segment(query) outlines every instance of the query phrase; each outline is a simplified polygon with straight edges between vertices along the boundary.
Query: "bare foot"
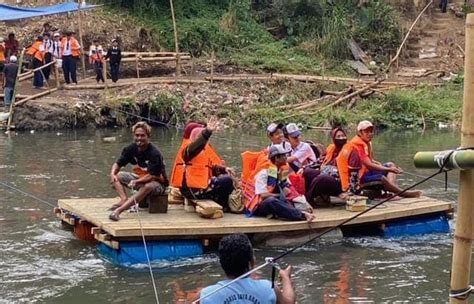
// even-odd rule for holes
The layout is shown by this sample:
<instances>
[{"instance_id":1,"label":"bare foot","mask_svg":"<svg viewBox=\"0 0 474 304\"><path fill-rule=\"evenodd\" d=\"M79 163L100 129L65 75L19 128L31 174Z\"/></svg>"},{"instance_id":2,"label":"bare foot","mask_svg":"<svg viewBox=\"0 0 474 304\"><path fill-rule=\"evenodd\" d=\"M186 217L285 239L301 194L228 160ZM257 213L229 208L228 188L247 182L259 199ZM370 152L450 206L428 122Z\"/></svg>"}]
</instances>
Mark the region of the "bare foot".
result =
<instances>
[{"instance_id":1,"label":"bare foot","mask_svg":"<svg viewBox=\"0 0 474 304\"><path fill-rule=\"evenodd\" d=\"M401 195L404 197L409 198L418 198L422 195L422 191L418 191L419 190L415 191L408 191Z\"/></svg>"},{"instance_id":2,"label":"bare foot","mask_svg":"<svg viewBox=\"0 0 474 304\"><path fill-rule=\"evenodd\" d=\"M307 213L309 212L302 211L302 213L304 216L307 222L312 222L315 218L315 216L311 213Z\"/></svg>"}]
</instances>

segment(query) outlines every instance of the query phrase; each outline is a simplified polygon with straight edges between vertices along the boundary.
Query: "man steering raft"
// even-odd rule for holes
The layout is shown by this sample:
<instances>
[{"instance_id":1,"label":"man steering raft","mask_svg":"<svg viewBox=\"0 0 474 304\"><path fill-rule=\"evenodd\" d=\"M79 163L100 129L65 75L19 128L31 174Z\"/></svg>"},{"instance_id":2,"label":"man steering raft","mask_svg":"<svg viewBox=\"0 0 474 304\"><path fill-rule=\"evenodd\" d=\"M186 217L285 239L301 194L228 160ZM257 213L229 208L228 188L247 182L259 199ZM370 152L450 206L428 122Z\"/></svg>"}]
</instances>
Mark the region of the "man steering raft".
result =
<instances>
[{"instance_id":1,"label":"man steering raft","mask_svg":"<svg viewBox=\"0 0 474 304\"><path fill-rule=\"evenodd\" d=\"M156 146L150 142L151 132L151 128L146 122L138 122L132 128L134 138L134 142L124 148L119 158L112 167L110 175L110 181L120 198L120 202L114 205L109 209L113 211L109 216L112 221L118 221L121 213L129 208L136 203L138 204L151 194L163 194L168 184L168 180L162 155ZM121 167L125 166L129 163L133 165L133 169L134 173L124 172L120 172ZM128 198L124 186L138 191Z\"/></svg>"}]
</instances>

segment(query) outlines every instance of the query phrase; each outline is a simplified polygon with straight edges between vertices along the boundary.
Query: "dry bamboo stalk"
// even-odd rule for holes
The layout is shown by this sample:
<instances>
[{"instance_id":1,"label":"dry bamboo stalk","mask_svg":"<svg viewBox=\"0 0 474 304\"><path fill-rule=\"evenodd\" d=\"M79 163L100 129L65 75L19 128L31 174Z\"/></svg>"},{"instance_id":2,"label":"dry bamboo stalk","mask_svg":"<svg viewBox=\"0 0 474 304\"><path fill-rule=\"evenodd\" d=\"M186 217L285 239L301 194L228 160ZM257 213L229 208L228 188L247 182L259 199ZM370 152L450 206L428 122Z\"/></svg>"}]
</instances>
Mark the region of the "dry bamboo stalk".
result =
<instances>
[{"instance_id":1,"label":"dry bamboo stalk","mask_svg":"<svg viewBox=\"0 0 474 304\"><path fill-rule=\"evenodd\" d=\"M208 81L204 80L187 79L183 78L177 78L177 80L173 78L165 79L155 79L145 80L145 78L141 78L140 81L126 81L124 80L116 83L108 84L107 88L113 88L127 86L147 84L170 83L176 83L174 82L189 84L197 84L208 83ZM64 86L65 89L70 90L95 89L104 89L106 85L102 84L92 84L88 85L80 84L78 85L68 85Z\"/></svg>"},{"instance_id":2,"label":"dry bamboo stalk","mask_svg":"<svg viewBox=\"0 0 474 304\"><path fill-rule=\"evenodd\" d=\"M83 38L83 28L82 17L81 4L81 0L78 0L78 17L79 33L79 37L80 47L84 49ZM82 70L82 76L84 80L86 77L86 67L84 54L82 54L80 55Z\"/></svg>"},{"instance_id":3,"label":"dry bamboo stalk","mask_svg":"<svg viewBox=\"0 0 474 304\"><path fill-rule=\"evenodd\" d=\"M59 68L57 64L54 66L55 70L55 75L56 87L59 88L60 86L59 72Z\"/></svg>"},{"instance_id":4,"label":"dry bamboo stalk","mask_svg":"<svg viewBox=\"0 0 474 304\"><path fill-rule=\"evenodd\" d=\"M135 56L136 64L136 72L138 80L140 78L139 65L139 59L138 55Z\"/></svg>"},{"instance_id":5,"label":"dry bamboo stalk","mask_svg":"<svg viewBox=\"0 0 474 304\"><path fill-rule=\"evenodd\" d=\"M39 67L32 70L30 70L26 72L19 75L19 77L23 77L27 75L34 74L34 72L39 71L43 69L56 63L56 61L55 59L50 62Z\"/></svg>"},{"instance_id":6,"label":"dry bamboo stalk","mask_svg":"<svg viewBox=\"0 0 474 304\"><path fill-rule=\"evenodd\" d=\"M9 113L10 113L7 124L7 133L11 128L11 124L13 120L14 106L15 106L16 98L16 93L18 89L19 82L19 75L20 75L23 64L24 55L26 50L27 49L23 48L20 55L19 62L18 70L16 78L16 81L14 86L13 93L12 101L11 101Z\"/></svg>"},{"instance_id":7,"label":"dry bamboo stalk","mask_svg":"<svg viewBox=\"0 0 474 304\"><path fill-rule=\"evenodd\" d=\"M424 13L431 5L433 2L433 0L431 0L423 9L418 15L410 27L404 38L402 42L397 50L396 55L392 58L387 67L385 70L385 74L389 72L391 66L398 58L401 52L403 47L416 24L421 17Z\"/></svg>"},{"instance_id":8,"label":"dry bamboo stalk","mask_svg":"<svg viewBox=\"0 0 474 304\"><path fill-rule=\"evenodd\" d=\"M472 250L472 244L474 231L472 215L474 212L474 204L471 203L474 196L474 170L460 170L460 183L457 210L457 219L455 225L450 290L461 290L470 287ZM464 99L463 108L461 147L470 147L474 146L474 70L474 14L468 14L466 19L465 48L466 52L465 61ZM468 303L468 299L463 300L451 298L449 303Z\"/></svg>"},{"instance_id":9,"label":"dry bamboo stalk","mask_svg":"<svg viewBox=\"0 0 474 304\"><path fill-rule=\"evenodd\" d=\"M174 7L173 0L170 0L170 4L172 19L174 35L175 49L176 57L177 61L176 72L177 76L180 76L180 66L179 46L177 29L176 20L174 11Z\"/></svg>"},{"instance_id":10,"label":"dry bamboo stalk","mask_svg":"<svg viewBox=\"0 0 474 304\"><path fill-rule=\"evenodd\" d=\"M162 56L167 57L172 56L176 56L176 53L174 52L122 52L122 56L125 57L133 57L137 56L142 57L158 57ZM189 53L181 52L182 53L178 53L182 56L187 56L191 55Z\"/></svg>"},{"instance_id":11,"label":"dry bamboo stalk","mask_svg":"<svg viewBox=\"0 0 474 304\"><path fill-rule=\"evenodd\" d=\"M172 57L150 57L140 58L139 60L140 62L165 61L176 61L176 57L174 56ZM122 62L136 62L136 58L128 57L130 58L125 58L120 61ZM191 56L181 56L180 59L183 60L190 60L191 58Z\"/></svg>"},{"instance_id":12,"label":"dry bamboo stalk","mask_svg":"<svg viewBox=\"0 0 474 304\"><path fill-rule=\"evenodd\" d=\"M385 79L381 79L360 89L345 96L340 98L333 102L315 111L311 112L301 112L286 116L281 119L284 120L290 118L299 116L314 115L323 111L326 109L336 106L341 103L348 99L349 99L371 88L376 86Z\"/></svg>"},{"instance_id":13,"label":"dry bamboo stalk","mask_svg":"<svg viewBox=\"0 0 474 304\"><path fill-rule=\"evenodd\" d=\"M211 76L210 81L212 84L214 81L214 51L212 51L211 54L211 67L210 72Z\"/></svg>"},{"instance_id":14,"label":"dry bamboo stalk","mask_svg":"<svg viewBox=\"0 0 474 304\"><path fill-rule=\"evenodd\" d=\"M28 101L50 94L58 90L58 88L54 88L47 90L30 96L21 100L17 102L15 106L19 106L22 105Z\"/></svg>"}]
</instances>

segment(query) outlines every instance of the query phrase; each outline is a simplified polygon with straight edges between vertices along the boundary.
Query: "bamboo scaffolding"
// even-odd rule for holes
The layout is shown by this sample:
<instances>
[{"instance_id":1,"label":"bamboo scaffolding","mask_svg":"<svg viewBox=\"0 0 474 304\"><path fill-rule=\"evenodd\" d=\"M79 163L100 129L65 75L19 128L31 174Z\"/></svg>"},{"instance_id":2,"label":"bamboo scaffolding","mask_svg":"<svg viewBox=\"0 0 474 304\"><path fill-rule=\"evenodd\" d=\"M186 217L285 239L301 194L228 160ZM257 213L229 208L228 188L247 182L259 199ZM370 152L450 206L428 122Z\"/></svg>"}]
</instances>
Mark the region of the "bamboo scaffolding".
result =
<instances>
[{"instance_id":1,"label":"bamboo scaffolding","mask_svg":"<svg viewBox=\"0 0 474 304\"><path fill-rule=\"evenodd\" d=\"M170 0L170 6L172 18L173 28L174 33L175 51L176 55L177 53L176 62L176 77L180 76L181 72L180 61L179 48L178 35L176 21L175 15L174 8L173 0Z\"/></svg>"},{"instance_id":2,"label":"bamboo scaffolding","mask_svg":"<svg viewBox=\"0 0 474 304\"><path fill-rule=\"evenodd\" d=\"M460 171L460 180L459 195L457 207L457 219L455 225L451 275L451 282L450 286L451 290L461 290L470 287L472 248L473 235L474 231L472 215L474 212L474 205L471 200L474 196L474 169ZM468 14L466 19L465 38L465 69L463 113L461 133L461 147L474 147L474 55L474 14ZM465 300L451 298L449 302L453 304L469 302L467 296Z\"/></svg>"},{"instance_id":3,"label":"bamboo scaffolding","mask_svg":"<svg viewBox=\"0 0 474 304\"><path fill-rule=\"evenodd\" d=\"M83 39L83 32L82 17L81 4L81 0L78 0L78 17L79 33L79 37L80 47L83 48L84 48ZM84 54L81 54L81 55L82 75L83 79L87 78L86 77L86 67Z\"/></svg>"},{"instance_id":4,"label":"bamboo scaffolding","mask_svg":"<svg viewBox=\"0 0 474 304\"><path fill-rule=\"evenodd\" d=\"M27 76L31 74L32 75L35 73L33 72L39 71L43 69L56 63L57 62L56 59L55 59L50 62L39 67L28 71L19 75L20 78L23 77Z\"/></svg>"}]
</instances>

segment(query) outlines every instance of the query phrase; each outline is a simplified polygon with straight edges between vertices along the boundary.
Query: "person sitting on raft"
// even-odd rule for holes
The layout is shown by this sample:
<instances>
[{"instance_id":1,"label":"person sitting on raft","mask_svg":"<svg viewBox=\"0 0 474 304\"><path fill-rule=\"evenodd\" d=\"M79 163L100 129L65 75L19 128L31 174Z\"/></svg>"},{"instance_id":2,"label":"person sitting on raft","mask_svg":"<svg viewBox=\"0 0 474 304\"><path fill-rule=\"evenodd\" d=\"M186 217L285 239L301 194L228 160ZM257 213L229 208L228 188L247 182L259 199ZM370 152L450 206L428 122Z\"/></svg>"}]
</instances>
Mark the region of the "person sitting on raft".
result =
<instances>
[{"instance_id":1,"label":"person sitting on raft","mask_svg":"<svg viewBox=\"0 0 474 304\"><path fill-rule=\"evenodd\" d=\"M272 145L269 149L268 157L271 162L257 173L254 178L254 194L248 197L253 197L245 202L246 208L252 215L265 217L270 215L277 218L296 221L303 220L310 222L314 219L314 215L305 211L301 211L297 209L287 201L286 196L291 191L287 179L288 172L284 169L287 163L286 161L288 151L281 145Z\"/></svg>"},{"instance_id":2,"label":"person sitting on raft","mask_svg":"<svg viewBox=\"0 0 474 304\"><path fill-rule=\"evenodd\" d=\"M213 132L217 129L218 123L217 119L211 118L208 122L206 128L194 125L190 133L189 139L183 139L183 143L178 152L172 172L171 185L180 189L181 193L185 198L192 199L207 199L212 200L222 206L224 211L229 211L228 199L234 188L234 182L232 177L235 173L231 168L224 166L224 162L213 148L208 142Z\"/></svg>"},{"instance_id":3,"label":"person sitting on raft","mask_svg":"<svg viewBox=\"0 0 474 304\"><path fill-rule=\"evenodd\" d=\"M374 126L370 121L364 120L359 123L357 127L357 135L349 142L356 147L362 164L361 183L362 189L365 183L366 184L374 182L381 182L384 190L393 193L398 193L403 190L398 185L396 179L397 174L401 174L403 171L392 162L382 164L374 159L373 156L372 140L374 135ZM422 195L421 191L407 191L400 195L403 197L418 197Z\"/></svg>"},{"instance_id":4,"label":"person sitting on raft","mask_svg":"<svg viewBox=\"0 0 474 304\"><path fill-rule=\"evenodd\" d=\"M297 172L316 163L317 159L315 154L313 150L309 144L301 140L301 135L302 133L298 126L294 123L291 123L286 126L286 130L287 134L285 136L288 140L291 146L291 155L286 159L291 169L295 172Z\"/></svg>"},{"instance_id":5,"label":"person sitting on raft","mask_svg":"<svg viewBox=\"0 0 474 304\"><path fill-rule=\"evenodd\" d=\"M358 152L355 146L347 141L347 136L344 130L340 127L336 127L331 131L331 135L333 143L328 146L326 150L326 155L322 163L321 172L322 174L332 176L340 181L342 191L352 194L358 194L360 189L359 180L359 174L362 167Z\"/></svg>"},{"instance_id":6,"label":"person sitting on raft","mask_svg":"<svg viewBox=\"0 0 474 304\"><path fill-rule=\"evenodd\" d=\"M150 194L163 194L168 184L168 180L162 155L158 148L150 142L151 128L146 122L138 122L132 128L135 142L123 148L120 158L113 164L110 175L110 181L120 198L119 203L115 204L109 209L113 211L109 216L112 221L118 221L121 213L129 208L133 205L141 202ZM121 172L120 169L130 163L134 166L133 173ZM124 186L138 191L128 198Z\"/></svg>"}]
</instances>

